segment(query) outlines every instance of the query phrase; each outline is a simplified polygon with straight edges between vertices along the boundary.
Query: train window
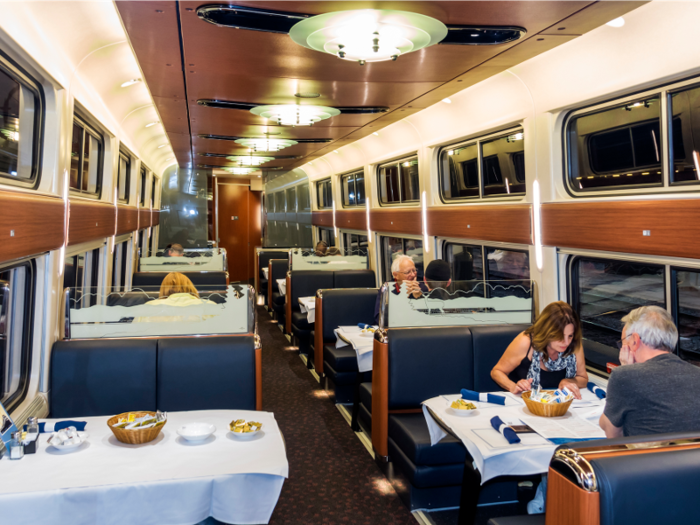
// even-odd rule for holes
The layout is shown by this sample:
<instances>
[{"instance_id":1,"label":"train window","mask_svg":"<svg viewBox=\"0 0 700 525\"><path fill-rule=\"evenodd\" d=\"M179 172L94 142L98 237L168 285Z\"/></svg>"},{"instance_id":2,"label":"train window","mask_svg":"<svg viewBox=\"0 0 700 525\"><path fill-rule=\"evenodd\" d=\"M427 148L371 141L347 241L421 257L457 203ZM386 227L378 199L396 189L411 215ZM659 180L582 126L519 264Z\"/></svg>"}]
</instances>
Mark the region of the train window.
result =
<instances>
[{"instance_id":1,"label":"train window","mask_svg":"<svg viewBox=\"0 0 700 525\"><path fill-rule=\"evenodd\" d=\"M451 270L451 276L454 281L484 280L484 274L482 246L454 244L455 243L447 243L444 249L444 259L450 264Z\"/></svg>"},{"instance_id":2,"label":"train window","mask_svg":"<svg viewBox=\"0 0 700 525\"><path fill-rule=\"evenodd\" d=\"M508 250L485 247L488 273L486 279L491 280L501 279L508 280L530 280L529 258L529 254L525 251Z\"/></svg>"},{"instance_id":3,"label":"train window","mask_svg":"<svg viewBox=\"0 0 700 525\"><path fill-rule=\"evenodd\" d=\"M119 159L119 165L117 181L117 197L118 201L126 203L128 201L131 170L131 159L127 154L120 152Z\"/></svg>"},{"instance_id":4,"label":"train window","mask_svg":"<svg viewBox=\"0 0 700 525\"><path fill-rule=\"evenodd\" d=\"M145 167L142 166L140 169L140 200L139 200L141 207L145 207L146 193L147 171Z\"/></svg>"},{"instance_id":5,"label":"train window","mask_svg":"<svg viewBox=\"0 0 700 525\"><path fill-rule=\"evenodd\" d=\"M379 196L380 204L391 204L417 202L420 200L418 161L417 156L403 159L382 165L378 168L379 186Z\"/></svg>"},{"instance_id":6,"label":"train window","mask_svg":"<svg viewBox=\"0 0 700 525\"><path fill-rule=\"evenodd\" d=\"M450 264L452 277L455 281L478 280L496 281L501 280L530 280L529 255L527 251L506 249L477 245L467 245L452 243L446 243L443 250L444 259Z\"/></svg>"},{"instance_id":7,"label":"train window","mask_svg":"<svg viewBox=\"0 0 700 525\"><path fill-rule=\"evenodd\" d=\"M343 240L343 244L346 255L368 255L368 241L367 236L348 233L342 233Z\"/></svg>"},{"instance_id":8,"label":"train window","mask_svg":"<svg viewBox=\"0 0 700 525\"><path fill-rule=\"evenodd\" d=\"M700 86L670 94L670 109L669 114L673 116L671 128L671 177L671 184L686 183L698 183L700 179L700 118L697 114L697 109L700 104Z\"/></svg>"},{"instance_id":9,"label":"train window","mask_svg":"<svg viewBox=\"0 0 700 525\"><path fill-rule=\"evenodd\" d=\"M391 266L395 258L401 255L406 255L411 256L415 264L417 272L417 279L423 280L423 246L421 240L397 238L393 237L382 237L381 247L382 253L384 281L394 281L391 271Z\"/></svg>"},{"instance_id":10,"label":"train window","mask_svg":"<svg viewBox=\"0 0 700 525\"><path fill-rule=\"evenodd\" d=\"M70 187L72 191L87 195L99 197L102 183L103 149L103 140L102 135L78 118L74 118L72 136L70 179Z\"/></svg>"},{"instance_id":11,"label":"train window","mask_svg":"<svg viewBox=\"0 0 700 525\"><path fill-rule=\"evenodd\" d=\"M674 306L676 322L679 332L679 349L682 357L698 360L700 356L700 272L686 270L674 269L672 275L675 281L676 304Z\"/></svg>"},{"instance_id":12,"label":"train window","mask_svg":"<svg viewBox=\"0 0 700 525\"><path fill-rule=\"evenodd\" d=\"M297 207L296 198L296 188L292 187L294 188L289 188L285 190L285 197L287 205L287 212L292 213L296 212L296 205Z\"/></svg>"},{"instance_id":13,"label":"train window","mask_svg":"<svg viewBox=\"0 0 700 525\"><path fill-rule=\"evenodd\" d=\"M341 187L343 202L343 207L364 206L365 202L364 174L362 170L358 172L341 176Z\"/></svg>"},{"instance_id":14,"label":"train window","mask_svg":"<svg viewBox=\"0 0 700 525\"><path fill-rule=\"evenodd\" d=\"M7 410L11 412L14 407L20 403L25 394L29 380L31 351L31 327L34 293L34 280L35 269L33 263L25 263L16 266L0 269L0 400Z\"/></svg>"},{"instance_id":15,"label":"train window","mask_svg":"<svg viewBox=\"0 0 700 525\"><path fill-rule=\"evenodd\" d=\"M332 208L333 204L332 187L332 182L330 178L324 180L316 182L317 196L317 204L319 209Z\"/></svg>"},{"instance_id":16,"label":"train window","mask_svg":"<svg viewBox=\"0 0 700 525\"><path fill-rule=\"evenodd\" d=\"M150 207L152 210L155 206L155 196L156 190L157 180L155 176L152 176L152 180L150 196Z\"/></svg>"},{"instance_id":17,"label":"train window","mask_svg":"<svg viewBox=\"0 0 700 525\"><path fill-rule=\"evenodd\" d=\"M497 196L523 196L526 192L524 144L524 133L520 127L471 140L461 144L447 146L441 149L439 165L441 198L445 201Z\"/></svg>"},{"instance_id":18,"label":"train window","mask_svg":"<svg viewBox=\"0 0 700 525\"><path fill-rule=\"evenodd\" d=\"M0 62L0 177L5 177L21 185L36 184L38 176L40 137L43 114L41 100L41 93L39 85L10 68L6 68Z\"/></svg>"},{"instance_id":19,"label":"train window","mask_svg":"<svg viewBox=\"0 0 700 525\"><path fill-rule=\"evenodd\" d=\"M71 288L71 297L75 302L77 308L88 306L96 304L96 297L93 289L99 285L99 261L100 249L96 248L87 252L66 256L64 263L64 288Z\"/></svg>"},{"instance_id":20,"label":"train window","mask_svg":"<svg viewBox=\"0 0 700 525\"><path fill-rule=\"evenodd\" d=\"M637 307L648 305L655 305L665 308L666 303L665 290L665 267L657 265L617 260L611 260L583 257L576 257L571 264L571 279L572 305L577 311L581 321L584 338L609 348L609 356L617 356L616 342L621 339L622 327L621 318ZM605 363L595 363L603 368ZM587 360L592 357L587 355Z\"/></svg>"},{"instance_id":21,"label":"train window","mask_svg":"<svg viewBox=\"0 0 700 525\"><path fill-rule=\"evenodd\" d=\"M309 191L309 183L304 183L297 187L298 211L302 211L307 212L311 211L311 207Z\"/></svg>"},{"instance_id":22,"label":"train window","mask_svg":"<svg viewBox=\"0 0 700 525\"><path fill-rule=\"evenodd\" d=\"M274 193L275 205L275 213L285 213L285 196L283 191L279 191Z\"/></svg>"},{"instance_id":23,"label":"train window","mask_svg":"<svg viewBox=\"0 0 700 525\"><path fill-rule=\"evenodd\" d=\"M330 228L319 228L318 231L319 235L318 239L325 242L329 246L335 246L336 242L334 229Z\"/></svg>"},{"instance_id":24,"label":"train window","mask_svg":"<svg viewBox=\"0 0 700 525\"><path fill-rule=\"evenodd\" d=\"M661 165L662 151L662 142L660 120L660 97L651 96L575 117L569 120L566 130L568 149L568 158L570 183L576 191L612 187L651 186L663 186L663 178Z\"/></svg>"},{"instance_id":25,"label":"train window","mask_svg":"<svg viewBox=\"0 0 700 525\"><path fill-rule=\"evenodd\" d=\"M129 241L125 241L116 245L114 249L113 258L112 285L115 291L126 291L126 277L128 270L128 258L127 254Z\"/></svg>"}]
</instances>

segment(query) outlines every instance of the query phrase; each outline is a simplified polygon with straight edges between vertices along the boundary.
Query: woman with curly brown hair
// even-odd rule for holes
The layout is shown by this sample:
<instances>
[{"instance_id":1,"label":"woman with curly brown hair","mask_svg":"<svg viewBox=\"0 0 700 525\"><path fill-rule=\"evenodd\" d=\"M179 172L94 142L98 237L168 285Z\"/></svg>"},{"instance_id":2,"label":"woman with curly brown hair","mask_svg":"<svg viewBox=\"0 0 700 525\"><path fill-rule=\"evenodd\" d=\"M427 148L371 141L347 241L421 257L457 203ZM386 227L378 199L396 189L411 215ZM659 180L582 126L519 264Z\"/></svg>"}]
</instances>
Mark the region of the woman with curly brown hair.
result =
<instances>
[{"instance_id":1,"label":"woman with curly brown hair","mask_svg":"<svg viewBox=\"0 0 700 525\"><path fill-rule=\"evenodd\" d=\"M544 309L532 326L520 334L512 341L499 361L491 371L491 377L503 388L511 393L518 394L531 389L534 384L546 389L567 388L580 400L580 388L585 388L588 381L582 344L582 339L580 323L577 315L567 303L559 301L550 304Z\"/></svg>"}]
</instances>

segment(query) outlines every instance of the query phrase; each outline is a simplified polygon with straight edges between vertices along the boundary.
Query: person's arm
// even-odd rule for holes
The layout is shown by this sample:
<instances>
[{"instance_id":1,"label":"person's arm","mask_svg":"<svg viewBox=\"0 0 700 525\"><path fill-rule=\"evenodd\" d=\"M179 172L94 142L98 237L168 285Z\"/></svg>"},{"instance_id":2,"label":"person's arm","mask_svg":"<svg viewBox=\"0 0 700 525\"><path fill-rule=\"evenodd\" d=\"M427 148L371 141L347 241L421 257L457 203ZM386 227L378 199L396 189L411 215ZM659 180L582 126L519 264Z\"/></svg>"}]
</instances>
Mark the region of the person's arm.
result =
<instances>
[{"instance_id":1,"label":"person's arm","mask_svg":"<svg viewBox=\"0 0 700 525\"><path fill-rule=\"evenodd\" d=\"M498 362L491 371L491 378L505 390L514 394L518 394L531 389L532 379L524 379L520 380L516 383L510 380L508 376L520 363L526 355L530 348L531 344L529 337L522 332L512 341Z\"/></svg>"},{"instance_id":2,"label":"person's arm","mask_svg":"<svg viewBox=\"0 0 700 525\"><path fill-rule=\"evenodd\" d=\"M572 378L566 378L561 381L559 385L559 389L566 387L573 393L576 399L581 399L580 389L587 387L588 381L588 375L586 369L585 358L582 345L574 351L574 355L576 358L576 376Z\"/></svg>"},{"instance_id":3,"label":"person's arm","mask_svg":"<svg viewBox=\"0 0 700 525\"><path fill-rule=\"evenodd\" d=\"M624 436L622 427L617 427L614 425L612 423L605 414L602 414L599 421L599 426L603 429L605 433L607 438L615 438Z\"/></svg>"}]
</instances>

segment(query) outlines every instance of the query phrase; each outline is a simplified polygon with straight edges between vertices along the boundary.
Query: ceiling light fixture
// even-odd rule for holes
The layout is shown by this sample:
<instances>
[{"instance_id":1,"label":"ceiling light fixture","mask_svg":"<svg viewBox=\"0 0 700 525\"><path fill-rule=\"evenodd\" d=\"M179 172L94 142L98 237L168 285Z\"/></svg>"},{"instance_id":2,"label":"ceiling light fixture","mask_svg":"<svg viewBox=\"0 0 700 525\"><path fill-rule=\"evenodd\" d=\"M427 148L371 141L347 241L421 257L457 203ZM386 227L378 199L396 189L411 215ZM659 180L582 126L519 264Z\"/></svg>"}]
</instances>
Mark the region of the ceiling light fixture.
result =
<instances>
[{"instance_id":1,"label":"ceiling light fixture","mask_svg":"<svg viewBox=\"0 0 700 525\"><path fill-rule=\"evenodd\" d=\"M306 92L299 92L294 94L294 96L298 98L316 98L320 97L320 93Z\"/></svg>"},{"instance_id":2,"label":"ceiling light fixture","mask_svg":"<svg viewBox=\"0 0 700 525\"><path fill-rule=\"evenodd\" d=\"M166 146L166 144L163 144L157 147L159 148L156 149L160 149Z\"/></svg>"},{"instance_id":3,"label":"ceiling light fixture","mask_svg":"<svg viewBox=\"0 0 700 525\"><path fill-rule=\"evenodd\" d=\"M448 98L446 98L441 101L447 104L451 104L452 101Z\"/></svg>"},{"instance_id":4,"label":"ceiling light fixture","mask_svg":"<svg viewBox=\"0 0 700 525\"><path fill-rule=\"evenodd\" d=\"M296 145L298 143L294 140L280 139L268 139L266 138L262 139L242 138L235 141L235 142L251 149L256 152L275 152L290 146Z\"/></svg>"},{"instance_id":5,"label":"ceiling light fixture","mask_svg":"<svg viewBox=\"0 0 700 525\"><path fill-rule=\"evenodd\" d=\"M379 136L379 133L377 132L373 132L372 135L377 136Z\"/></svg>"},{"instance_id":6,"label":"ceiling light fixture","mask_svg":"<svg viewBox=\"0 0 700 525\"><path fill-rule=\"evenodd\" d=\"M291 104L285 105L278 105L258 106L249 110L254 114L270 120L274 120L278 125L289 126L310 126L317 122L336 116L340 114L340 110L334 108L322 106L308 105L303 106Z\"/></svg>"},{"instance_id":7,"label":"ceiling light fixture","mask_svg":"<svg viewBox=\"0 0 700 525\"><path fill-rule=\"evenodd\" d=\"M251 155L245 156L227 156L226 159L237 163L241 166L258 166L275 159L273 157L253 156L251 151Z\"/></svg>"},{"instance_id":8,"label":"ceiling light fixture","mask_svg":"<svg viewBox=\"0 0 700 525\"><path fill-rule=\"evenodd\" d=\"M147 123L145 127L148 128L160 123L160 121L155 121L153 122Z\"/></svg>"},{"instance_id":9,"label":"ceiling light fixture","mask_svg":"<svg viewBox=\"0 0 700 525\"><path fill-rule=\"evenodd\" d=\"M236 167L232 168L225 168L225 172L226 171L235 175L247 175L254 171L257 171L253 168L249 168Z\"/></svg>"},{"instance_id":10,"label":"ceiling light fixture","mask_svg":"<svg viewBox=\"0 0 700 525\"><path fill-rule=\"evenodd\" d=\"M622 27L625 25L625 21L623 17L619 17L617 18L612 20L607 23L606 24L606 25L611 27L618 28Z\"/></svg>"},{"instance_id":11,"label":"ceiling light fixture","mask_svg":"<svg viewBox=\"0 0 700 525\"><path fill-rule=\"evenodd\" d=\"M135 78L137 79L132 79L125 82L121 84L122 89L123 88L133 85L137 83L142 82L142 79L140 78Z\"/></svg>"},{"instance_id":12,"label":"ceiling light fixture","mask_svg":"<svg viewBox=\"0 0 700 525\"><path fill-rule=\"evenodd\" d=\"M438 43L446 37L448 32L447 28L442 22L427 16L406 11L365 9L335 12L318 15L301 21L294 25L289 34L294 42L310 49L334 55L344 60L355 61L362 65L368 62L395 60L401 55L422 49Z\"/></svg>"}]
</instances>

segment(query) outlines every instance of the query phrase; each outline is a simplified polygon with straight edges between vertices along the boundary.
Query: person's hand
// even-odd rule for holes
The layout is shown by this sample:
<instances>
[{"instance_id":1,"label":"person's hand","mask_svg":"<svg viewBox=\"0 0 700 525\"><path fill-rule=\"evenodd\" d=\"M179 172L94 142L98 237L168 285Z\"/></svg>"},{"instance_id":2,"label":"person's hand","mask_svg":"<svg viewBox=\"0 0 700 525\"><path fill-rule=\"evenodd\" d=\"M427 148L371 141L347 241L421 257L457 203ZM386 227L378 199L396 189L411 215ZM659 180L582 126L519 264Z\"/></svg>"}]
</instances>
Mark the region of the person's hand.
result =
<instances>
[{"instance_id":1,"label":"person's hand","mask_svg":"<svg viewBox=\"0 0 700 525\"><path fill-rule=\"evenodd\" d=\"M517 395L522 393L526 391L530 391L534 377L529 379L524 379L520 380L511 387L510 392Z\"/></svg>"},{"instance_id":2,"label":"person's hand","mask_svg":"<svg viewBox=\"0 0 700 525\"><path fill-rule=\"evenodd\" d=\"M634 356L629 347L625 343L620 350L619 358L621 365L627 365L634 364Z\"/></svg>"},{"instance_id":3,"label":"person's hand","mask_svg":"<svg viewBox=\"0 0 700 525\"><path fill-rule=\"evenodd\" d=\"M414 298L418 298L422 296L422 291L418 282L416 281L405 281L406 285L406 288L408 295L412 295Z\"/></svg>"},{"instance_id":4,"label":"person's hand","mask_svg":"<svg viewBox=\"0 0 700 525\"><path fill-rule=\"evenodd\" d=\"M574 395L575 399L582 399L579 386L574 380L570 379L565 379L560 382L559 387L560 390L565 387Z\"/></svg>"}]
</instances>

